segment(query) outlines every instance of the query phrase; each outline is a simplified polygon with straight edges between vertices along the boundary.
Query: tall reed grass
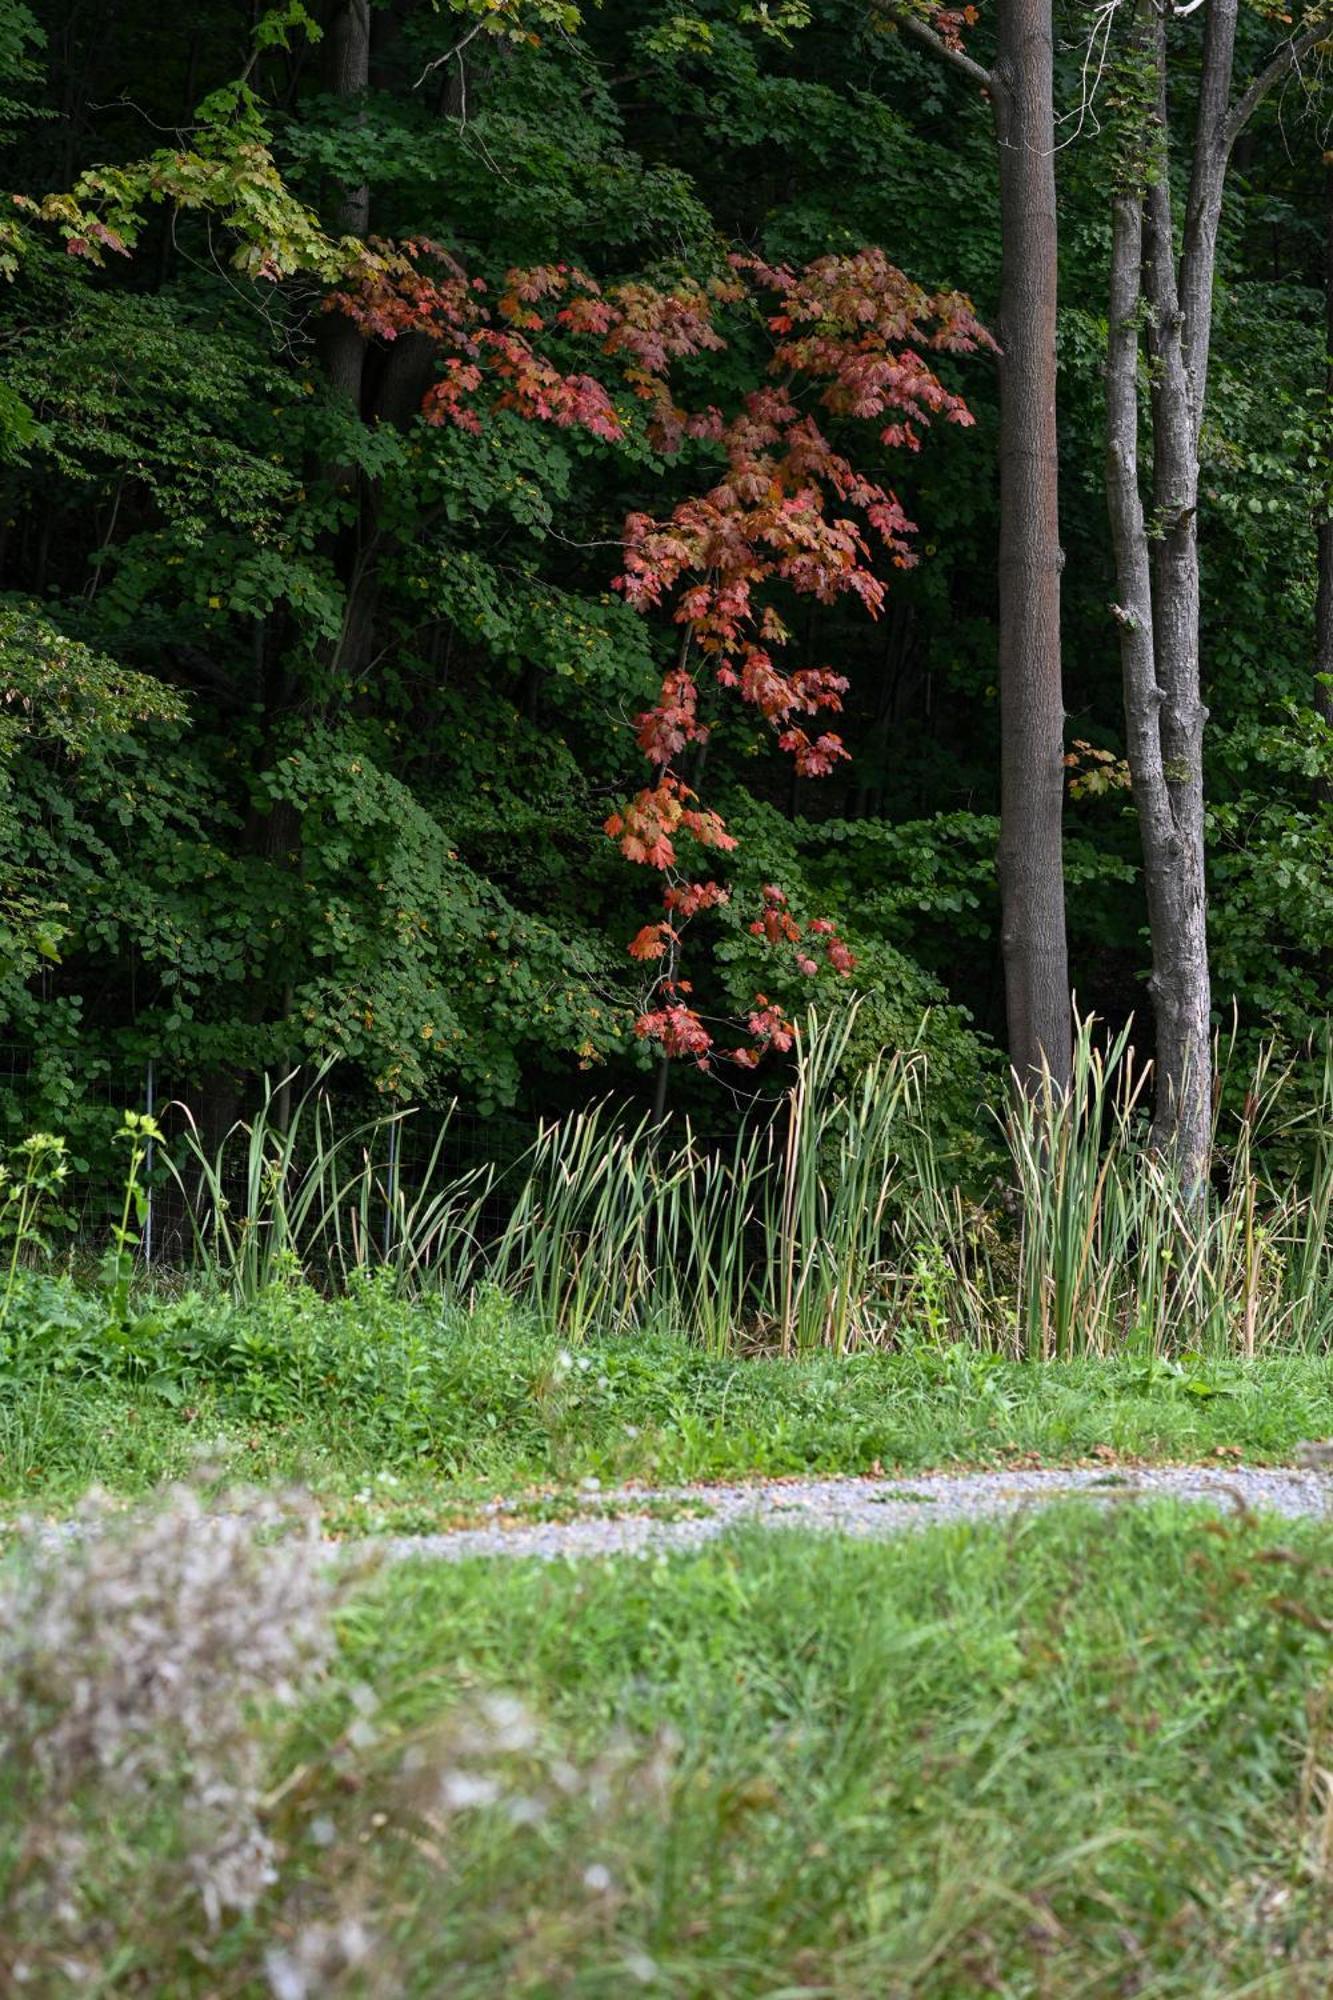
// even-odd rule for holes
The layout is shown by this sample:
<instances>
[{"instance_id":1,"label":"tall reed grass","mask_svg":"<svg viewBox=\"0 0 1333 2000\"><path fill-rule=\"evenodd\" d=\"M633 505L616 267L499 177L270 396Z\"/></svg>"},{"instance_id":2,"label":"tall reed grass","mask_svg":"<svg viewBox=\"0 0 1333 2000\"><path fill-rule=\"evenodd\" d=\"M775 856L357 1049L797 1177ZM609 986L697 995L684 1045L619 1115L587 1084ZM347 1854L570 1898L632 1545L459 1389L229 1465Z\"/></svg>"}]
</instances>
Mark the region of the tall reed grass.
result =
<instances>
[{"instance_id":1,"label":"tall reed grass","mask_svg":"<svg viewBox=\"0 0 1333 2000\"><path fill-rule=\"evenodd\" d=\"M852 1069L853 1012L805 1023L790 1090L751 1115L728 1150L711 1149L688 1124L627 1117L609 1101L542 1126L515 1168L449 1171L446 1121L410 1187L396 1168L403 1112L340 1129L324 1075L279 1116L277 1087L211 1151L191 1124L173 1168L186 1197L198 1260L244 1299L289 1276L339 1287L370 1271L407 1297L440 1292L461 1301L498 1286L571 1344L597 1334L672 1328L721 1353L756 1344L791 1352L957 1343L1044 1360L1127 1350L1151 1357L1193 1348L1252 1355L1265 1347L1333 1348L1333 1039L1312 1084L1264 1053L1237 1115L1217 1118L1212 1185L1201 1204L1148 1141L1149 1066L1136 1056L1127 1030L1107 1041L1089 1019L1078 1024L1071 1089L1015 1093L996 1130L1008 1162L987 1201L965 1196L931 1118L929 1070L920 1052L888 1053Z\"/></svg>"}]
</instances>

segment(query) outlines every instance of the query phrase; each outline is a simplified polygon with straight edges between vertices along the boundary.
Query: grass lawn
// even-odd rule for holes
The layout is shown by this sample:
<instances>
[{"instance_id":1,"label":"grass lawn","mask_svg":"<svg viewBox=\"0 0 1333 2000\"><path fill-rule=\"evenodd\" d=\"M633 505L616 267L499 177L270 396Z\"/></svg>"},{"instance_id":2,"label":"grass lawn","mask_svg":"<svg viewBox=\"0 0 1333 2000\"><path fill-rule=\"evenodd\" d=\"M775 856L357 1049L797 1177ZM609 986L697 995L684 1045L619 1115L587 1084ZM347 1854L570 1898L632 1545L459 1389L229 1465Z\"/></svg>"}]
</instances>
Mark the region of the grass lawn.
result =
<instances>
[{"instance_id":1,"label":"grass lawn","mask_svg":"<svg viewBox=\"0 0 1333 2000\"><path fill-rule=\"evenodd\" d=\"M643 1984L678 1995L915 1995L1326 1994L1333 1972L1327 1877L1308 1867L1320 1829L1299 1819L1308 1705L1333 1667L1322 1621L1333 1607L1323 1533L1281 1537L1158 1506L1103 1518L1081 1509L980 1532L937 1530L884 1547L752 1536L689 1559L556 1569L499 1566L395 1573L346 1623L346 1672L374 1674L394 1728L417 1728L453 1686L499 1684L531 1700L583 1760L620 1729L642 1740L673 1731L673 1778L656 1808L629 1798L604 1826L565 1833L610 1879L605 1910L568 1940L560 1925L505 1938L505 1921L542 1903L543 1841L517 1863L479 1842L467 1859L484 1873L410 1926L412 1969L404 1990L426 1994L457 1963L460 1992L626 1992L630 1965L656 1968ZM466 1941L482 1882L502 1921L483 1949Z\"/></svg>"},{"instance_id":2,"label":"grass lawn","mask_svg":"<svg viewBox=\"0 0 1333 2000\"><path fill-rule=\"evenodd\" d=\"M68 1323L31 1340L25 1368L0 1386L0 1504L58 1509L93 1482L128 1495L185 1472L203 1448L234 1477L304 1480L342 1522L401 1529L453 1518L483 1495L576 1487L581 1481L662 1483L1014 1462L1069 1462L1091 1455L1149 1459L1282 1461L1301 1442L1333 1432L1333 1359L1274 1353L1247 1365L1230 1358L1084 1360L1045 1366L997 1360L959 1346L805 1359L710 1359L684 1340L635 1336L568 1351L501 1300L470 1314L399 1304L371 1290L334 1303L305 1291L277 1291L244 1310L214 1298L185 1297L147 1314L128 1358L66 1309Z\"/></svg>"},{"instance_id":3,"label":"grass lawn","mask_svg":"<svg viewBox=\"0 0 1333 2000\"><path fill-rule=\"evenodd\" d=\"M400 1565L360 1585L341 1611L334 1664L294 1715L264 1723L266 1822L280 1844L278 1878L258 1910L207 1929L170 1864L185 1832L160 1805L127 1820L87 1802L89 1924L101 1924L102 1968L79 1992L208 1995L598 1996L661 1995L681 2000L972 2000L1118 2000L1125 1995L1316 2000L1333 1986L1333 1899L1323 1781L1333 1602L1326 1529L1227 1521L1160 1502L1102 1514L1076 1506L972 1531L939 1527L886 1545L750 1531L692 1555L587 1564Z\"/></svg>"},{"instance_id":4,"label":"grass lawn","mask_svg":"<svg viewBox=\"0 0 1333 2000\"><path fill-rule=\"evenodd\" d=\"M49 1691L75 1660L74 1704L110 1674L130 1741L159 1655L226 1664L246 1627L254 1580L194 1563L191 1534L164 1533L79 1614L76 1543L50 1553L49 1612L0 1619L0 1731L31 1747L0 1762L0 1981L30 1992L300 2000L322 1996L671 1996L673 2000L1117 2000L1124 1995L1326 2000L1333 1978L1333 1564L1323 1523L1282 1525L1141 1503L1102 1512L1074 1505L975 1528L934 1527L884 1544L751 1529L689 1554L575 1563L399 1564L358 1579L338 1608L336 1649L290 1710L247 1694L215 1747L227 1702L211 1694L147 1789L103 1762ZM799 1361L708 1358L681 1339L635 1337L568 1350L498 1298L471 1314L397 1303L370 1286L337 1303L286 1288L245 1309L195 1295L149 1307L120 1347L78 1295L48 1288L0 1390L0 1495L8 1511L62 1512L92 1483L130 1499L208 1459L225 1480L308 1483L328 1529L409 1531L466 1519L482 1497L505 1492L534 1518L564 1518L585 1479L609 1485L1098 1458L1279 1460L1333 1429L1333 1362L1299 1354L1016 1365L952 1346ZM188 1774L216 1769L274 1846L274 1878L255 1907L202 1917ZM157 1595L123 1648L116 1621L146 1575ZM76 1874L50 1892L47 1854L78 1854ZM24 1655L29 1632L51 1630L53 1653ZM0 1579L28 1562L12 1532Z\"/></svg>"}]
</instances>

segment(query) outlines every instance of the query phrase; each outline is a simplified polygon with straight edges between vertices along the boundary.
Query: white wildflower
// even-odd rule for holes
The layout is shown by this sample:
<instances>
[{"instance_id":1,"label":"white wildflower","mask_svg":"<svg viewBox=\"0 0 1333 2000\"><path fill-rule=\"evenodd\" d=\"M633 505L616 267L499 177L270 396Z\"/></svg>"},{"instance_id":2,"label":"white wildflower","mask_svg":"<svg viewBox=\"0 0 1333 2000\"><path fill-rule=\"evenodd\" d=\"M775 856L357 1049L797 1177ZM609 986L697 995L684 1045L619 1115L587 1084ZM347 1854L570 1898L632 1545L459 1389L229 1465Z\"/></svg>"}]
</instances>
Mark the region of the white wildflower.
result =
<instances>
[{"instance_id":1,"label":"white wildflower","mask_svg":"<svg viewBox=\"0 0 1333 2000\"><path fill-rule=\"evenodd\" d=\"M485 1808L496 1803L500 1795L500 1786L496 1779L488 1775L461 1769L452 1769L441 1773L439 1783L439 1802L444 1811L455 1812Z\"/></svg>"},{"instance_id":2,"label":"white wildflower","mask_svg":"<svg viewBox=\"0 0 1333 2000\"><path fill-rule=\"evenodd\" d=\"M358 1917L348 1917L335 1924L313 1924L306 1927L289 1947L271 1948L265 1955L265 1970L272 2000L320 2000L335 1979L367 1962L375 1945L374 1935Z\"/></svg>"}]
</instances>

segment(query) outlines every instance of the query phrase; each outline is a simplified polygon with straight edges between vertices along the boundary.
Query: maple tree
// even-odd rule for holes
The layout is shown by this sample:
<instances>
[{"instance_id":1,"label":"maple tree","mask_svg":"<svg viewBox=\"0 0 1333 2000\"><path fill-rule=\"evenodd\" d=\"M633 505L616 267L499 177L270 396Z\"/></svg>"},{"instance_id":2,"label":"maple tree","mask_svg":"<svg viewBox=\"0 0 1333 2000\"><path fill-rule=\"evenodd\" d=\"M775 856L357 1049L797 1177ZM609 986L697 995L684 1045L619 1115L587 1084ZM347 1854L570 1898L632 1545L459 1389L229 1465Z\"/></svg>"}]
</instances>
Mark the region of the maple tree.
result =
<instances>
[{"instance_id":1,"label":"maple tree","mask_svg":"<svg viewBox=\"0 0 1333 2000\"><path fill-rule=\"evenodd\" d=\"M961 293L925 293L875 249L818 259L801 272L735 254L727 277L666 291L638 282L603 289L589 273L563 263L509 272L497 298L435 241L368 242L325 305L380 341L425 334L439 345L439 371L421 403L425 421L479 432L487 413L502 410L617 442L631 421L601 376L560 366L544 345L563 336L588 341L644 411L649 438L667 454L691 438L718 451L723 476L661 520L636 511L624 524L624 568L615 585L641 613L670 603L682 640L654 705L635 718L636 739L655 777L605 819L626 860L663 872L665 917L640 929L628 948L634 960L661 965L634 1029L668 1056L708 1063L714 1044L678 968L683 925L728 898L725 887L691 880L680 866L680 843L726 852L736 841L674 766L687 746L706 744L710 726L700 718L701 673L758 712L803 777L826 776L848 754L839 735L818 725L841 708L847 678L825 666L784 670L775 657L792 638L774 594L782 589L827 604L849 593L876 616L887 587L873 565L877 548L899 569L914 563L913 527L895 493L860 471L830 439L820 417L873 424L880 446L917 451L932 420L971 424L965 401L942 382L926 355L971 353L994 344ZM769 381L747 392L729 419L714 406L686 412L671 395L671 363L724 346L714 312L757 296L768 301ZM856 961L828 918L801 924L773 886L750 931L792 951L798 972L850 976ZM792 1024L761 994L746 1022L753 1040L730 1051L744 1067L792 1044Z\"/></svg>"},{"instance_id":2,"label":"maple tree","mask_svg":"<svg viewBox=\"0 0 1333 2000\"><path fill-rule=\"evenodd\" d=\"M778 599L782 590L826 604L849 594L876 616L887 587L873 565L877 547L897 569L913 564L912 524L894 493L860 471L830 440L817 412L874 424L880 445L917 450L932 418L965 425L973 421L962 398L945 387L925 357L930 352L968 353L993 344L962 295L921 291L874 248L849 256L827 256L798 272L746 256L731 259L736 275L769 300L770 382L747 393L730 421L711 409L677 422L678 429L716 444L723 460L723 476L702 495L685 500L663 521L635 513L625 525L626 566L616 585L643 612L670 602L682 641L654 706L635 719L638 745L655 769L655 779L604 823L628 860L663 871L665 917L639 931L629 949L634 957L663 964L655 985L662 1004L644 1006L635 1029L669 1055L707 1061L714 1044L678 971L682 925L726 896L715 883L693 883L677 866L680 835L707 849L735 845L717 814L700 810L674 762L688 746L706 744L710 726L700 718L701 676L756 710L803 777L827 776L848 753L839 734L818 725L841 708L847 678L826 666L783 669L775 657L792 639ZM789 950L801 975L814 979L823 963L848 978L856 962L830 919L798 922L779 887L769 885L750 931ZM764 1049L791 1047L793 1025L761 994L747 1023L752 1040L730 1051L734 1060L751 1067Z\"/></svg>"}]
</instances>

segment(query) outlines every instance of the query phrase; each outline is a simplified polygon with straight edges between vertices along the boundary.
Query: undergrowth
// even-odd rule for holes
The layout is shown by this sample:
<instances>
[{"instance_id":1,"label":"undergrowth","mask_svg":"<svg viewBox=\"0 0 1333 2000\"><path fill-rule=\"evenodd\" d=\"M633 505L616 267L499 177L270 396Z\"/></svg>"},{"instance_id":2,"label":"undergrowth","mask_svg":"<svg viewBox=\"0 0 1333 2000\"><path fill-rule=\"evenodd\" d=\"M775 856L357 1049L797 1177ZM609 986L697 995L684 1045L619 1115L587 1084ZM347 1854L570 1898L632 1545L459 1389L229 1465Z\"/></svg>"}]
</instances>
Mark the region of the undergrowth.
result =
<instances>
[{"instance_id":1,"label":"undergrowth","mask_svg":"<svg viewBox=\"0 0 1333 2000\"><path fill-rule=\"evenodd\" d=\"M895 1354L717 1357L682 1336L609 1336L572 1348L496 1294L469 1311L396 1299L383 1283L363 1282L338 1302L301 1287L274 1288L248 1307L202 1292L144 1306L132 1349L105 1345L98 1298L40 1279L28 1303L26 1362L0 1397L0 1497L55 1504L94 1482L131 1494L184 1471L202 1449L249 1477L298 1478L341 1501L367 1492L376 1514L432 1496L444 1507L461 1494L571 1485L594 1477L606 1485L1010 1462L1035 1455L1056 1463L1094 1454L1196 1459L1219 1453L1282 1460L1300 1443L1333 1431L1333 1358L1301 1355L1090 1358L1042 1368L950 1343Z\"/></svg>"},{"instance_id":2,"label":"undergrowth","mask_svg":"<svg viewBox=\"0 0 1333 2000\"><path fill-rule=\"evenodd\" d=\"M49 1994L230 1994L246 2000L383 1995L529 1996L946 2000L972 1995L1318 2000L1333 1977L1329 1794L1329 1573L1321 1527L1208 1517L1162 1504L1101 1514L1075 1506L984 1528L934 1528L885 1544L750 1532L689 1556L583 1564L398 1565L376 1580L300 1581L300 1542L285 1543L286 1570L257 1566L248 1515L232 1507L227 1540L202 1543L194 1501L174 1495L147 1521L122 1520L54 1553L30 1545L0 1567L6 1636L0 1656L0 1969L17 1988ZM299 1617L300 1642L254 1641L257 1580Z\"/></svg>"},{"instance_id":3,"label":"undergrowth","mask_svg":"<svg viewBox=\"0 0 1333 2000\"><path fill-rule=\"evenodd\" d=\"M1079 1024L1069 1091L1018 1092L992 1123L997 1175L987 1190L967 1189L933 1117L927 1061L917 1050L888 1052L851 1069L855 1006L831 1021L808 1018L789 1091L746 1120L729 1152L703 1147L688 1123L656 1127L607 1103L540 1126L533 1145L507 1177L488 1167L450 1175L440 1129L422 1174L406 1187L397 1165L403 1113L341 1129L320 1081L291 1107L270 1089L259 1111L208 1150L191 1127L174 1169L193 1218L198 1262L238 1298L251 1299L293 1272L341 1289L355 1276L379 1271L401 1296L470 1300L483 1285L500 1289L573 1344L600 1333L682 1330L715 1354L758 1343L786 1354L901 1346L923 1334L1034 1360L1123 1351L1146 1356L1202 1347L1253 1354L1274 1345L1319 1350L1333 1344L1333 1040L1312 1060L1284 1067L1263 1053L1235 1112L1217 1110L1210 1187L1188 1188L1150 1143L1143 1108L1151 1075L1124 1031L1106 1047L1091 1020Z\"/></svg>"}]
</instances>

